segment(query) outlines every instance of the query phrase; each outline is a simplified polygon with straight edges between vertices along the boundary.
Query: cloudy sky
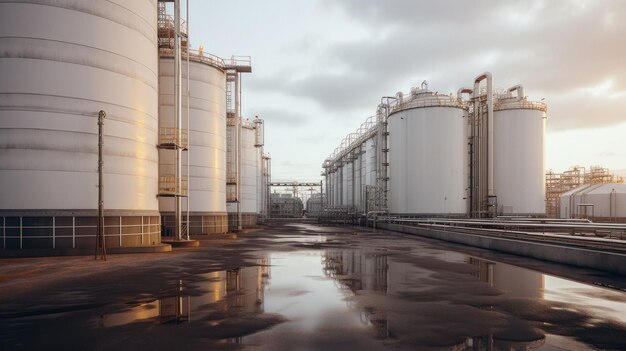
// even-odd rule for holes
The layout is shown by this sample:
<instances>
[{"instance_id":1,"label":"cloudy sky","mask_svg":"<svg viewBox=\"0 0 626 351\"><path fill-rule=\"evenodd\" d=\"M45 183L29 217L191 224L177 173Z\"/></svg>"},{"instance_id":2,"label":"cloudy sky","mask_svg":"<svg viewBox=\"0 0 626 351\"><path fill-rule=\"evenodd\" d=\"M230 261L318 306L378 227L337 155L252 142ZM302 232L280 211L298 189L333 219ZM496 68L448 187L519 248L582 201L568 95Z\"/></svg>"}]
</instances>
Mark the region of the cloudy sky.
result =
<instances>
[{"instance_id":1,"label":"cloudy sky","mask_svg":"<svg viewBox=\"0 0 626 351\"><path fill-rule=\"evenodd\" d=\"M272 155L274 180L320 180L321 164L346 134L353 132L369 116L373 115L381 96L407 90L427 79L431 90L448 93L471 84L475 75L490 70L497 88L505 88L519 83L524 85L529 98L536 100L544 98L549 106L546 143L546 168L561 171L572 165L600 165L614 169L626 169L626 0L609 0L431 1L403 0L236 0L222 1L190 0L191 43L219 56L250 55L253 61L253 73L245 76L243 84L243 114L251 118L257 115L266 120L266 151Z\"/></svg>"}]
</instances>

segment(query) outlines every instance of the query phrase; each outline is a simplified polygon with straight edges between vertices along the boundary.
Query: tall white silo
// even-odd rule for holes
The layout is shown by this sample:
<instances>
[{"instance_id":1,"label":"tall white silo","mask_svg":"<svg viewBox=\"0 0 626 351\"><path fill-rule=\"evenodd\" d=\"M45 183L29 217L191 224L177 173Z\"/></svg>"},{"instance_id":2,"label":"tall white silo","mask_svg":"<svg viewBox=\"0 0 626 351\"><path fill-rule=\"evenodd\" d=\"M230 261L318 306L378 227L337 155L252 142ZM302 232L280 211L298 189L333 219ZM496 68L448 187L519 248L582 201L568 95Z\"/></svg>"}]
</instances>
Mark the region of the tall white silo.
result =
<instances>
[{"instance_id":1,"label":"tall white silo","mask_svg":"<svg viewBox=\"0 0 626 351\"><path fill-rule=\"evenodd\" d=\"M97 223L98 193L98 110L105 110L104 133L104 204L106 245L110 247L121 246L146 246L160 243L160 222L157 197L158 181L158 71L157 40L157 2L152 0L70 1L0 2L0 136L0 224L5 235L4 248L94 248Z\"/></svg>"},{"instance_id":2,"label":"tall white silo","mask_svg":"<svg viewBox=\"0 0 626 351\"><path fill-rule=\"evenodd\" d=\"M362 183L361 181L362 177L361 172L362 174L362 164L363 156L361 150L363 145L359 145L355 150L355 158L353 166L354 172L354 177L353 181L354 181L353 187L354 195L354 200L353 198L354 205L358 210L362 210L361 200L362 188Z\"/></svg>"},{"instance_id":3,"label":"tall white silo","mask_svg":"<svg viewBox=\"0 0 626 351\"><path fill-rule=\"evenodd\" d=\"M190 55L189 82L190 95L189 100L189 212L190 216L189 227L191 235L223 233L228 232L228 221L226 209L226 75L223 68L223 61L216 57L191 51ZM159 75L159 90L160 94L159 109L160 118L159 125L162 134L176 126L174 106L174 60L173 53L161 52ZM164 226L173 232L175 203L172 198L159 198L159 204ZM174 153L162 149L159 153L159 174L163 176L175 174L176 165ZM187 70L183 62L183 77L182 86L187 87ZM183 177L187 177L187 160L184 156L182 162ZM187 117L184 112L183 129L187 129ZM187 111L187 100L183 97L183 111ZM184 204L182 210L187 210Z\"/></svg>"},{"instance_id":4,"label":"tall white silo","mask_svg":"<svg viewBox=\"0 0 626 351\"><path fill-rule=\"evenodd\" d=\"M389 209L392 214L413 215L452 215L465 216L467 209L466 203L467 169L466 159L467 151L466 110L462 102L455 97L447 95L439 95L425 89L414 89L409 96L405 96L392 110L388 118L389 142Z\"/></svg>"},{"instance_id":5,"label":"tall white silo","mask_svg":"<svg viewBox=\"0 0 626 351\"><path fill-rule=\"evenodd\" d=\"M513 97L510 93L498 96L494 104L494 185L499 214L522 214L545 215L545 190L544 141L545 137L546 105L541 102L529 101L523 94L523 89L519 88L517 97ZM515 87L509 90L514 91Z\"/></svg>"},{"instance_id":6,"label":"tall white silo","mask_svg":"<svg viewBox=\"0 0 626 351\"><path fill-rule=\"evenodd\" d=\"M257 171L257 151L255 145L255 131L254 124L247 120L241 120L241 150L240 187L239 211L240 211L242 220L241 224L243 227L256 226L258 216L257 209L257 181L256 177ZM237 203L227 203L227 209L230 216L236 216L237 212ZM236 129L235 125L228 128Z\"/></svg>"},{"instance_id":7,"label":"tall white silo","mask_svg":"<svg viewBox=\"0 0 626 351\"><path fill-rule=\"evenodd\" d=\"M377 155L376 142L375 137L366 140L365 144L365 183L363 183L367 186L376 186L377 170Z\"/></svg>"}]
</instances>

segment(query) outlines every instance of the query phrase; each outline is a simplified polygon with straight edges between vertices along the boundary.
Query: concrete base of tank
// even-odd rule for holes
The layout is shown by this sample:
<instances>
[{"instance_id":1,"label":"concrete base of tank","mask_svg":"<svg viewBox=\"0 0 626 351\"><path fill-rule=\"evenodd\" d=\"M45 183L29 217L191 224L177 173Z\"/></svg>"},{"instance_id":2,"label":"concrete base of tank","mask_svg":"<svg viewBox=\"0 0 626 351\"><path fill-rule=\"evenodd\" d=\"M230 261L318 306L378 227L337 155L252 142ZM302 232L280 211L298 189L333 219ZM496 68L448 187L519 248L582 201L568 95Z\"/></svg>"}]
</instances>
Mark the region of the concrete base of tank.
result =
<instances>
[{"instance_id":1,"label":"concrete base of tank","mask_svg":"<svg viewBox=\"0 0 626 351\"><path fill-rule=\"evenodd\" d=\"M199 247L200 245L200 241L198 240L176 240L166 239L162 241L164 242L163 243L171 245L173 247L178 247L176 248L183 247Z\"/></svg>"},{"instance_id":2,"label":"concrete base of tank","mask_svg":"<svg viewBox=\"0 0 626 351\"><path fill-rule=\"evenodd\" d=\"M96 253L94 248L88 249L74 249L69 248L65 249L26 249L20 250L0 249L0 258L44 257L53 256L92 256ZM129 254L152 253L157 253L172 252L172 245L163 243L152 245L153 246L133 247L115 247L107 248L106 253L108 254Z\"/></svg>"},{"instance_id":3,"label":"concrete base of tank","mask_svg":"<svg viewBox=\"0 0 626 351\"><path fill-rule=\"evenodd\" d=\"M241 224L243 228L248 228L257 226L258 220L258 213L241 213ZM237 213L228 213L228 227L230 231L234 231L238 229L237 222Z\"/></svg>"},{"instance_id":4,"label":"concrete base of tank","mask_svg":"<svg viewBox=\"0 0 626 351\"><path fill-rule=\"evenodd\" d=\"M200 235L223 234L228 233L228 214L224 212L190 212L190 235ZM161 218L163 225L163 237L173 236L174 230L174 213L170 212L161 212Z\"/></svg>"},{"instance_id":5,"label":"concrete base of tank","mask_svg":"<svg viewBox=\"0 0 626 351\"><path fill-rule=\"evenodd\" d=\"M98 218L95 210L31 210L9 211L0 211L0 233L1 247L5 250L50 250L52 254L56 249L60 252L75 250L79 256L82 249L91 251L95 248ZM108 210L104 212L105 242L107 250L114 250L118 248L154 248L161 245L161 226L159 214L155 211L122 211Z\"/></svg>"}]
</instances>

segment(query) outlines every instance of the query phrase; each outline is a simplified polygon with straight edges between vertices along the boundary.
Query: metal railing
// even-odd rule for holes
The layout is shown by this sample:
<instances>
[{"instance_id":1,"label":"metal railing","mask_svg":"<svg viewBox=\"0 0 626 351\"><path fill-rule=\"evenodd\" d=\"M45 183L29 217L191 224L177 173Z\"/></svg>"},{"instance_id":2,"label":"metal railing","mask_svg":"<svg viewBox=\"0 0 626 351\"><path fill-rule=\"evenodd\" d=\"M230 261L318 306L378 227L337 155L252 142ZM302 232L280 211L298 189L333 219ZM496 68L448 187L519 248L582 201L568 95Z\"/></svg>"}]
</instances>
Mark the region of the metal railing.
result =
<instances>
[{"instance_id":1,"label":"metal railing","mask_svg":"<svg viewBox=\"0 0 626 351\"><path fill-rule=\"evenodd\" d=\"M225 59L224 62L227 66L237 66L250 67L251 65L251 56L240 56L234 55L229 59Z\"/></svg>"},{"instance_id":2,"label":"metal railing","mask_svg":"<svg viewBox=\"0 0 626 351\"><path fill-rule=\"evenodd\" d=\"M226 69L226 65L224 60L215 55L203 52L202 50L189 49L189 57L190 61L207 64L214 67L221 69ZM174 49L166 48L162 48L158 51L161 57L174 57ZM181 51L181 56L184 61L187 57L187 49Z\"/></svg>"},{"instance_id":3,"label":"metal railing","mask_svg":"<svg viewBox=\"0 0 626 351\"><path fill-rule=\"evenodd\" d=\"M418 97L401 101L391 107L390 114L396 112L408 109L416 108L435 107L454 107L464 109L468 109L468 104L462 100L452 96L446 95L434 95L430 97Z\"/></svg>"},{"instance_id":4,"label":"metal railing","mask_svg":"<svg viewBox=\"0 0 626 351\"><path fill-rule=\"evenodd\" d=\"M547 112L547 105L542 102L531 101L525 100L517 100L513 101L506 99L501 101L496 99L494 102L494 111L500 110L519 109L525 109L536 110L544 112Z\"/></svg>"},{"instance_id":5,"label":"metal railing","mask_svg":"<svg viewBox=\"0 0 626 351\"><path fill-rule=\"evenodd\" d=\"M169 145L178 146L184 149L188 149L189 145L188 131L185 129L180 130L180 139L179 136L179 129L171 127L160 127L159 130L159 145L165 146Z\"/></svg>"},{"instance_id":6,"label":"metal railing","mask_svg":"<svg viewBox=\"0 0 626 351\"><path fill-rule=\"evenodd\" d=\"M159 176L159 195L172 196L188 196L188 181L186 177L180 178L180 182L178 182L178 178L172 175L166 176ZM179 184L181 185L179 189Z\"/></svg>"},{"instance_id":7,"label":"metal railing","mask_svg":"<svg viewBox=\"0 0 626 351\"><path fill-rule=\"evenodd\" d=\"M60 217L52 216L52 225L24 225L24 217L19 217L19 223L14 225L7 225L7 218L17 218L15 217L3 217L0 221L2 228L2 247L7 249L7 240L19 240L19 248L22 249L29 240L38 239L52 239L51 243L52 249L56 249L58 239L71 239L72 243L72 248L76 248L76 240L83 238L95 238L97 234L97 224L89 225L76 225L76 217L72 217L72 225L57 225L57 218L62 218L67 219L68 217ZM117 240L118 246L123 248L123 237L140 236L140 244L150 243L150 235L161 235L161 228L160 221L158 216L141 216L141 224L123 224L123 216L113 216L119 218L116 224L105 224L104 229L106 241ZM31 230L42 231L49 230L51 235L36 235L26 234L25 232ZM77 232L84 233L86 229L93 229L93 234L78 234ZM140 230L128 230L123 228L140 228ZM71 234L61 234L61 233L71 230ZM156 218L156 223L152 222L151 217ZM12 232L18 232L15 234L8 234ZM104 218L111 218L109 215ZM151 230L155 226L156 230ZM107 232L107 228L111 229Z\"/></svg>"}]
</instances>

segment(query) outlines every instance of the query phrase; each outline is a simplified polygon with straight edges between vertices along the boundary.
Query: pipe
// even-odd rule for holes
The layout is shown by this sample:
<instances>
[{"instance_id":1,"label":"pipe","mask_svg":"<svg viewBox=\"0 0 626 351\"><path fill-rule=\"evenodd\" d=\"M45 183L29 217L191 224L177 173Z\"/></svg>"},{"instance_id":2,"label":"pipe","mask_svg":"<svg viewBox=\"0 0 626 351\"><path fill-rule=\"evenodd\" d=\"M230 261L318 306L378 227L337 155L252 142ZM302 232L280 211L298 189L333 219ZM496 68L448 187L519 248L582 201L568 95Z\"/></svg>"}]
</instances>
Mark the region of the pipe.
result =
<instances>
[{"instance_id":1,"label":"pipe","mask_svg":"<svg viewBox=\"0 0 626 351\"><path fill-rule=\"evenodd\" d=\"M486 98L487 106L487 182L488 191L487 196L490 199L495 196L494 181L494 168L493 161L494 157L493 142L493 122L494 118L493 113L493 80L490 72L484 72L484 73L476 77L474 82L473 97L479 97L480 95L479 85L482 80L486 80L487 86ZM479 104L479 99L474 100L477 108ZM475 112L479 109L475 108Z\"/></svg>"},{"instance_id":2,"label":"pipe","mask_svg":"<svg viewBox=\"0 0 626 351\"><path fill-rule=\"evenodd\" d=\"M508 89L508 92L511 93L515 91L517 94L517 100L522 100L525 96L524 90L523 86L518 84Z\"/></svg>"},{"instance_id":3,"label":"pipe","mask_svg":"<svg viewBox=\"0 0 626 351\"><path fill-rule=\"evenodd\" d=\"M190 166L190 152L189 150L190 146L189 142L190 116L190 58L189 25L189 0L186 0L186 30L187 40L186 51L187 55L186 60L187 67L186 68L187 72L186 87L186 99L187 109L186 107L187 117L186 121L187 123L187 150L186 154L187 166L187 185L189 190ZM190 240L190 193L188 189L186 200L186 240Z\"/></svg>"},{"instance_id":4,"label":"pipe","mask_svg":"<svg viewBox=\"0 0 626 351\"><path fill-rule=\"evenodd\" d=\"M462 95L465 94L469 94L470 98L470 100L473 96L473 92L474 92L473 88L467 87L461 87L463 88L459 88L457 92L457 97L459 100L463 100Z\"/></svg>"},{"instance_id":5,"label":"pipe","mask_svg":"<svg viewBox=\"0 0 626 351\"><path fill-rule=\"evenodd\" d=\"M104 145L103 138L103 132L104 118L106 117L106 113L104 110L100 110L98 114L98 217L97 228L98 230L95 254L94 258L97 259L98 251L100 251L102 259L106 262L106 250L104 226L104 203L103 186L104 188L103 179L103 149Z\"/></svg>"},{"instance_id":6,"label":"pipe","mask_svg":"<svg viewBox=\"0 0 626 351\"><path fill-rule=\"evenodd\" d=\"M175 64L175 114L178 143L182 142L182 91L181 87L182 83L181 47L180 18L181 14L180 5L180 0L175 0L174 5L174 14L175 26L174 30L175 36L174 48ZM176 240L182 240L182 200L180 195L182 194L182 154L181 145L177 145L176 150L176 196L174 197L175 203L175 232Z\"/></svg>"},{"instance_id":7,"label":"pipe","mask_svg":"<svg viewBox=\"0 0 626 351\"><path fill-rule=\"evenodd\" d=\"M610 193L609 196L609 216L611 221L613 221L614 213L613 215L614 209L613 211L614 206L613 205L614 199L614 195L616 195L616 190L613 188Z\"/></svg>"}]
</instances>

